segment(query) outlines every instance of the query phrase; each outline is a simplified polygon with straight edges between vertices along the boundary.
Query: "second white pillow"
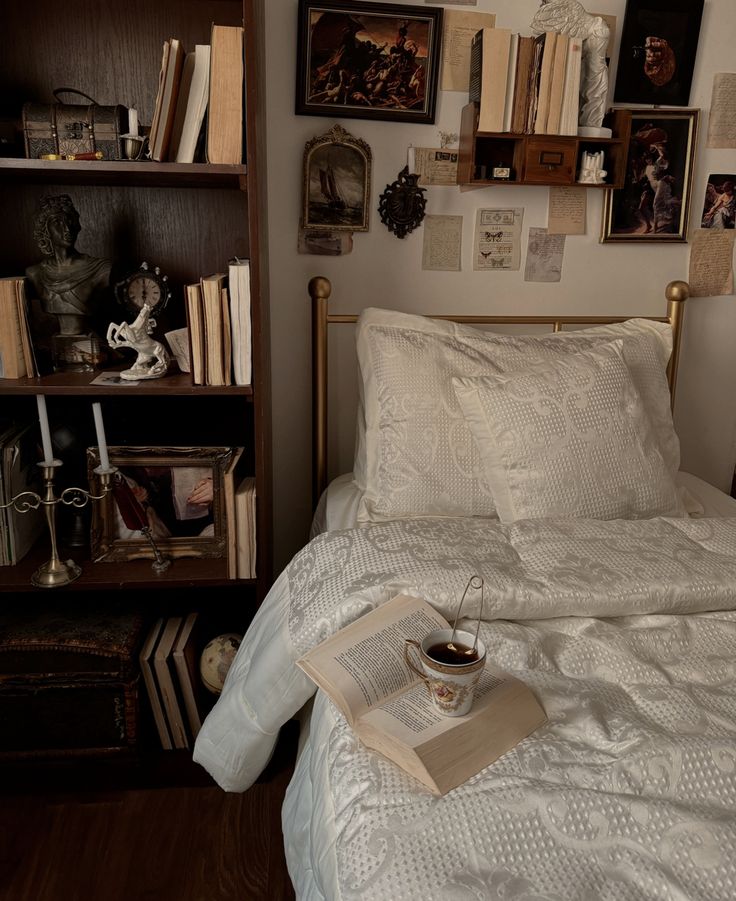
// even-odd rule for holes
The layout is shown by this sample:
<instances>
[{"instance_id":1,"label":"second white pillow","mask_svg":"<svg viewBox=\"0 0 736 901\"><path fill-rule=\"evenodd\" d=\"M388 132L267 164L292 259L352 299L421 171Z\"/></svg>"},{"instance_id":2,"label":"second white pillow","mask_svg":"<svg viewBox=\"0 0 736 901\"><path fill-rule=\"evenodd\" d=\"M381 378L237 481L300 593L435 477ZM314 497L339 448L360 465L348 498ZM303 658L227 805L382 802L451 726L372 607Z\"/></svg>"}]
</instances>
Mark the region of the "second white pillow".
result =
<instances>
[{"instance_id":1,"label":"second white pillow","mask_svg":"<svg viewBox=\"0 0 736 901\"><path fill-rule=\"evenodd\" d=\"M629 519L685 515L674 481L664 460L645 409L622 355L622 340L617 340L596 349L566 356L507 373L486 376L453 378L453 386L464 416L479 449L482 465L501 520L509 522L524 518L559 517L601 519Z\"/></svg>"}]
</instances>

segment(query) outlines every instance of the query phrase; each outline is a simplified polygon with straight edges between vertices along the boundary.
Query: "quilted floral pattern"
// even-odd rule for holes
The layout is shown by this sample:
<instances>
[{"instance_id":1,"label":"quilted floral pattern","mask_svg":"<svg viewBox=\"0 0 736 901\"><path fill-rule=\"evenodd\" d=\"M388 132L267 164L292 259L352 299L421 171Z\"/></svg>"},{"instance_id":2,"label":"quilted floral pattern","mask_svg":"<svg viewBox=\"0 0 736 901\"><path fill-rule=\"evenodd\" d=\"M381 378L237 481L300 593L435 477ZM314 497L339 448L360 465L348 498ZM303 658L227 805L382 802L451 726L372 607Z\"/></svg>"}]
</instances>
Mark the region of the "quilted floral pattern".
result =
<instances>
[{"instance_id":1,"label":"quilted floral pattern","mask_svg":"<svg viewBox=\"0 0 736 901\"><path fill-rule=\"evenodd\" d=\"M662 515L669 516L686 515L673 478L665 462L643 403L622 356L622 340L617 340L592 351L583 351L513 372L479 378L454 378L453 383L460 406L478 446L487 481L491 487L500 519L506 522L527 518L558 517L609 519L634 519Z\"/></svg>"}]
</instances>

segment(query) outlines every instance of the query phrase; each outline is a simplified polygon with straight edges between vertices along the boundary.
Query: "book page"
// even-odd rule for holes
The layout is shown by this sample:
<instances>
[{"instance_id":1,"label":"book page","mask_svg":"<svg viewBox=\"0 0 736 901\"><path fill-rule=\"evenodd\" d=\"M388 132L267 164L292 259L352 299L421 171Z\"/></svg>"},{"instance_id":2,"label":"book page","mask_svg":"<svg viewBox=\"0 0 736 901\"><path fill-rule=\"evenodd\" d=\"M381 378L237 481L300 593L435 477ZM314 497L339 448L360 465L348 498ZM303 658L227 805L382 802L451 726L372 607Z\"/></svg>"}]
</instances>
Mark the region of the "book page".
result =
<instances>
[{"instance_id":1,"label":"book page","mask_svg":"<svg viewBox=\"0 0 736 901\"><path fill-rule=\"evenodd\" d=\"M369 709L385 701L420 680L407 666L404 660L404 638L422 639L431 631L448 627L447 621L424 600L407 596L398 596L362 617L326 640L296 662L340 707L349 722L353 722Z\"/></svg>"},{"instance_id":2,"label":"book page","mask_svg":"<svg viewBox=\"0 0 736 901\"><path fill-rule=\"evenodd\" d=\"M710 148L736 148L736 73L719 73L714 76L706 146Z\"/></svg>"},{"instance_id":3,"label":"book page","mask_svg":"<svg viewBox=\"0 0 736 901\"><path fill-rule=\"evenodd\" d=\"M585 234L586 218L587 188L564 186L554 186L549 188L548 220L547 231L548 235L559 234L569 234L574 235Z\"/></svg>"},{"instance_id":4,"label":"book page","mask_svg":"<svg viewBox=\"0 0 736 901\"><path fill-rule=\"evenodd\" d=\"M434 706L424 683L419 681L409 690L368 711L360 717L360 726L369 726L392 737L408 747L417 746L456 727L459 720L481 715L490 703L497 699L490 696L494 691L511 681L503 678L499 671L487 666L482 673L475 690L473 707L466 717L452 717L444 715Z\"/></svg>"},{"instance_id":5,"label":"book page","mask_svg":"<svg viewBox=\"0 0 736 901\"><path fill-rule=\"evenodd\" d=\"M723 229L696 229L692 234L688 277L691 297L707 297L732 295L734 291L733 260L735 231Z\"/></svg>"},{"instance_id":6,"label":"book page","mask_svg":"<svg viewBox=\"0 0 736 901\"><path fill-rule=\"evenodd\" d=\"M475 34L484 27L495 27L495 14L480 12L449 10L444 13L443 28L441 78L441 90L452 91L468 91L470 64L470 45Z\"/></svg>"},{"instance_id":7,"label":"book page","mask_svg":"<svg viewBox=\"0 0 736 901\"><path fill-rule=\"evenodd\" d=\"M525 282L560 282L565 242L566 234L548 234L547 229L539 228L530 228L524 277Z\"/></svg>"},{"instance_id":8,"label":"book page","mask_svg":"<svg viewBox=\"0 0 736 901\"><path fill-rule=\"evenodd\" d=\"M461 267L462 232L463 216L437 215L427 215L424 220L422 262L422 270L437 270L460 271Z\"/></svg>"}]
</instances>

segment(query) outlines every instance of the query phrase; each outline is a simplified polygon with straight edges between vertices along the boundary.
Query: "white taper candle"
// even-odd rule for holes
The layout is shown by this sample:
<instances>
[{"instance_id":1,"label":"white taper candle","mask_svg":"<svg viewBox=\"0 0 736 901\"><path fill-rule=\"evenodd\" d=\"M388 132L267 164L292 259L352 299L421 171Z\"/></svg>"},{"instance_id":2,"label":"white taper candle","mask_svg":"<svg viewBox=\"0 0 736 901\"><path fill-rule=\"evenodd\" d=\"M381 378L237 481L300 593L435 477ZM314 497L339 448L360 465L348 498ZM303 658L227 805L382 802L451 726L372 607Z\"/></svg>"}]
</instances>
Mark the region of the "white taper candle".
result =
<instances>
[{"instance_id":1,"label":"white taper candle","mask_svg":"<svg viewBox=\"0 0 736 901\"><path fill-rule=\"evenodd\" d=\"M110 467L107 444L102 416L101 405L98 401L92 404L100 461L100 466L103 471L109 471Z\"/></svg>"},{"instance_id":2,"label":"white taper candle","mask_svg":"<svg viewBox=\"0 0 736 901\"><path fill-rule=\"evenodd\" d=\"M53 454L50 429L46 406L45 395L36 395L44 458L43 463L50 466L54 459Z\"/></svg>"},{"instance_id":3,"label":"white taper candle","mask_svg":"<svg viewBox=\"0 0 736 901\"><path fill-rule=\"evenodd\" d=\"M128 135L138 136L139 130L137 109L131 108L128 111Z\"/></svg>"}]
</instances>

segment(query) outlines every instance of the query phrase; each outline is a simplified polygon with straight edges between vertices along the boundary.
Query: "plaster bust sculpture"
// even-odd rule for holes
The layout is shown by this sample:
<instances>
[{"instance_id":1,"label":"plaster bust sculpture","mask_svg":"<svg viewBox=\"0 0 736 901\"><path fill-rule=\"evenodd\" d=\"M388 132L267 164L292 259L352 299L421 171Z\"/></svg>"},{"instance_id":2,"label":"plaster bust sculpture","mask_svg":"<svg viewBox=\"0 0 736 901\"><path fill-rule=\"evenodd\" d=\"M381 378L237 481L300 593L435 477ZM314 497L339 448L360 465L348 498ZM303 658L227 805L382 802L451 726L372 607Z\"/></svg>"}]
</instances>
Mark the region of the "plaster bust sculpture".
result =
<instances>
[{"instance_id":1,"label":"plaster bust sculpture","mask_svg":"<svg viewBox=\"0 0 736 901\"><path fill-rule=\"evenodd\" d=\"M589 14L577 0L541 0L542 4L529 26L536 35L548 30L583 39L581 79L581 103L579 117L580 126L590 129L600 129L605 115L608 89L608 69L606 59L606 50L609 38L609 28L602 17Z\"/></svg>"},{"instance_id":2,"label":"plaster bust sculpture","mask_svg":"<svg viewBox=\"0 0 736 901\"><path fill-rule=\"evenodd\" d=\"M43 310L57 317L60 335L80 335L90 331L90 319L95 311L96 295L108 289L112 265L110 261L80 253L76 248L76 241L81 229L79 214L75 208L69 195L44 195L34 226L34 237L44 257L42 261L26 269L26 274L41 301Z\"/></svg>"}]
</instances>

